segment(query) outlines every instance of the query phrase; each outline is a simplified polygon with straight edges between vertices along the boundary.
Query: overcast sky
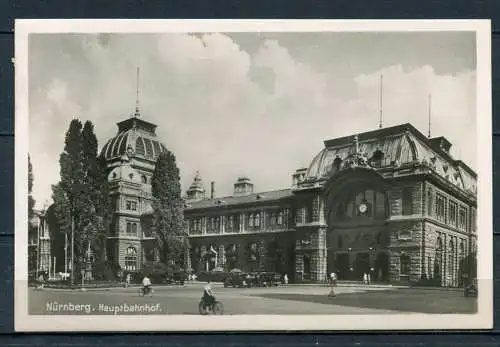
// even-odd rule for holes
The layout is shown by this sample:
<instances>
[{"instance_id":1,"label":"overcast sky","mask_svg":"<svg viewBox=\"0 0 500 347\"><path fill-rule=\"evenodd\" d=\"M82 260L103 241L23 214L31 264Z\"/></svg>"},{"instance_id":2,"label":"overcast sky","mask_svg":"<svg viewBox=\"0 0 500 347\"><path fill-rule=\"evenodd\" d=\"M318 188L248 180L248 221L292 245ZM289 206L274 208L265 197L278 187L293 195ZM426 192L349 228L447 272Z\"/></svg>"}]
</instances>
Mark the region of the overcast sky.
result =
<instances>
[{"instance_id":1,"label":"overcast sky","mask_svg":"<svg viewBox=\"0 0 500 347\"><path fill-rule=\"evenodd\" d=\"M252 178L256 192L289 187L294 169L309 166L311 159L322 149L323 140L375 129L378 125L380 74L384 79L383 98L384 127L409 122L427 135L428 95L432 94L432 136L446 136L453 144L452 153L475 169L476 163L476 119L475 110L476 62L474 33L352 33L228 34L94 35L38 34L29 36L30 152L35 178L33 193L39 208L51 195L51 185L59 181L59 155L63 149L64 135L72 118L95 123L100 148L118 131L115 123L132 115L135 105L136 67L140 67L140 101L143 118L158 125L157 134L167 148L176 153L184 191L191 182L195 171L199 170L208 192L211 181L216 181L216 196L230 195L236 177L243 175Z\"/></svg>"}]
</instances>

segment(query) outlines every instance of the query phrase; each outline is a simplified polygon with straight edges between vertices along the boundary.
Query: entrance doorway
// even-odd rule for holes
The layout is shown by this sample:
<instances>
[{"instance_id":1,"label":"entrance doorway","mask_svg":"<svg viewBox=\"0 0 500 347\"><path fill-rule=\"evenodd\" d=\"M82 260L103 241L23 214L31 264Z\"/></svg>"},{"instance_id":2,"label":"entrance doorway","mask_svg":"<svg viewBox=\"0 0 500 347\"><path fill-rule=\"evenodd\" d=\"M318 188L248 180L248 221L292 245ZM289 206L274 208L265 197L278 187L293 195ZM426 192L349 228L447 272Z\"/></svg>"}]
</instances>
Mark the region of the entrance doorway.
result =
<instances>
[{"instance_id":1,"label":"entrance doorway","mask_svg":"<svg viewBox=\"0 0 500 347\"><path fill-rule=\"evenodd\" d=\"M350 274L349 267L349 255L345 253L342 253L337 255L336 260L336 270L338 273L338 279L340 280L344 280L349 279L349 272Z\"/></svg>"},{"instance_id":2,"label":"entrance doorway","mask_svg":"<svg viewBox=\"0 0 500 347\"><path fill-rule=\"evenodd\" d=\"M375 267L375 281L384 282L388 282L389 280L389 257L387 253L383 252L377 255Z\"/></svg>"},{"instance_id":3,"label":"entrance doorway","mask_svg":"<svg viewBox=\"0 0 500 347\"><path fill-rule=\"evenodd\" d=\"M362 280L365 273L368 274L370 271L370 258L369 253L357 253L354 266L354 272L355 280Z\"/></svg>"},{"instance_id":4,"label":"entrance doorway","mask_svg":"<svg viewBox=\"0 0 500 347\"><path fill-rule=\"evenodd\" d=\"M310 257L306 255L307 256L303 256L304 274L304 280L310 280L311 268L311 261Z\"/></svg>"}]
</instances>

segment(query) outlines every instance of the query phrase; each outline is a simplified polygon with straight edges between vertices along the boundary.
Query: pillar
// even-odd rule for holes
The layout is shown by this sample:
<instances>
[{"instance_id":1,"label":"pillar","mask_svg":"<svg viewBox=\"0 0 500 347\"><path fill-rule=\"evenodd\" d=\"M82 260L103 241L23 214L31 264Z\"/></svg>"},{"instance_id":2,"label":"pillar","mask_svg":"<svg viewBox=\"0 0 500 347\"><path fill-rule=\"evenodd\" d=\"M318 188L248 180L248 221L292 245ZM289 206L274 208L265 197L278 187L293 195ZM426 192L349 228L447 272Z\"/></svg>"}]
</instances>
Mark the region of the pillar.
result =
<instances>
[{"instance_id":1,"label":"pillar","mask_svg":"<svg viewBox=\"0 0 500 347\"><path fill-rule=\"evenodd\" d=\"M226 261L225 252L225 246L223 245L219 245L218 250L217 258L217 262L216 266L219 267L224 268L225 266Z\"/></svg>"},{"instance_id":2,"label":"pillar","mask_svg":"<svg viewBox=\"0 0 500 347\"><path fill-rule=\"evenodd\" d=\"M240 217L240 221L239 226L240 232L244 232L245 230L245 214L243 213L241 213Z\"/></svg>"}]
</instances>

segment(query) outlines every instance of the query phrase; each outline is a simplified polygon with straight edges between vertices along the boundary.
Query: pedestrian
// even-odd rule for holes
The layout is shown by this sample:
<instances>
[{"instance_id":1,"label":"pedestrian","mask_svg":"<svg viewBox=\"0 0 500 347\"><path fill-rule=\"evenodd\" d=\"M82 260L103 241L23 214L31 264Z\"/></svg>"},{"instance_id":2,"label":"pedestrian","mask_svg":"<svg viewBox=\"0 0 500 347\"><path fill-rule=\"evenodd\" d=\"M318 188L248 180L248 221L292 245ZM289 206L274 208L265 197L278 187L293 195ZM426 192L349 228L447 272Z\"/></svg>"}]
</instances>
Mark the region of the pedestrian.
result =
<instances>
[{"instance_id":1,"label":"pedestrian","mask_svg":"<svg viewBox=\"0 0 500 347\"><path fill-rule=\"evenodd\" d=\"M193 273L192 276L192 281L196 281L197 277L196 274Z\"/></svg>"},{"instance_id":2,"label":"pedestrian","mask_svg":"<svg viewBox=\"0 0 500 347\"><path fill-rule=\"evenodd\" d=\"M286 287L288 284L288 277L286 273L285 273L283 277L283 282Z\"/></svg>"},{"instance_id":3,"label":"pedestrian","mask_svg":"<svg viewBox=\"0 0 500 347\"><path fill-rule=\"evenodd\" d=\"M367 275L367 280L368 284L371 284L371 275L369 272Z\"/></svg>"},{"instance_id":4,"label":"pedestrian","mask_svg":"<svg viewBox=\"0 0 500 347\"><path fill-rule=\"evenodd\" d=\"M126 276L126 287L129 287L130 285L131 279L131 275L129 272Z\"/></svg>"},{"instance_id":5,"label":"pedestrian","mask_svg":"<svg viewBox=\"0 0 500 347\"><path fill-rule=\"evenodd\" d=\"M337 276L338 275L334 272L333 271L330 275L330 280L331 286L336 286Z\"/></svg>"},{"instance_id":6,"label":"pedestrian","mask_svg":"<svg viewBox=\"0 0 500 347\"><path fill-rule=\"evenodd\" d=\"M363 278L363 280L364 284L368 284L368 277L367 273L364 273Z\"/></svg>"}]
</instances>

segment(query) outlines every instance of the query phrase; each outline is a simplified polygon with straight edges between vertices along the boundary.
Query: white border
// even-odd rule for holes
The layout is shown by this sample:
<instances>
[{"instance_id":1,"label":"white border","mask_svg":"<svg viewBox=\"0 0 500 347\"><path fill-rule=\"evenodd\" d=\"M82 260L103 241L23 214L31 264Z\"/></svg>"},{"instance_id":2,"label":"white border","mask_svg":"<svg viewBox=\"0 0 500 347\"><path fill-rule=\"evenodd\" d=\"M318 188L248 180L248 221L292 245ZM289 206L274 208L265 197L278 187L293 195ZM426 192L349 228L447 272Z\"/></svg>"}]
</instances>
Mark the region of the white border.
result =
<instances>
[{"instance_id":1,"label":"white border","mask_svg":"<svg viewBox=\"0 0 500 347\"><path fill-rule=\"evenodd\" d=\"M15 20L15 178L15 221L15 331L238 331L253 330L260 331L279 330L401 330L464 329L489 329L493 327L492 188L491 25L490 20L404 20L390 21L368 20L120 20L79 20L58 19L54 20ZM214 316L208 317L191 315L151 316L28 316L27 295L27 195L28 117L28 34L33 33L102 33L217 32L264 32L307 32L330 31L370 32L411 31L425 32L442 31L475 31L477 42L477 65L478 211L478 274L479 284L478 313L474 315L406 314L383 315L383 319L378 315L290 315Z\"/></svg>"}]
</instances>

